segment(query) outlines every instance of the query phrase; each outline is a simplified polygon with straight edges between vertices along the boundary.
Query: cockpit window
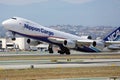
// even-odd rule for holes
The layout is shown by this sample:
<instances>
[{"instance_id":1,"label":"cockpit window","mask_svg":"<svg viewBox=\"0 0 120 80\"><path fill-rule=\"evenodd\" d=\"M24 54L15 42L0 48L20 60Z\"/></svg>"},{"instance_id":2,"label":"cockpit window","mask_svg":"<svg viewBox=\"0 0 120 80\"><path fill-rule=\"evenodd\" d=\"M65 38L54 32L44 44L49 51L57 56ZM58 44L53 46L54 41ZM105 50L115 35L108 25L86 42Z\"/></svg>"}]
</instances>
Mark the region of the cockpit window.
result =
<instances>
[{"instance_id":1,"label":"cockpit window","mask_svg":"<svg viewBox=\"0 0 120 80\"><path fill-rule=\"evenodd\" d=\"M17 18L13 18L15 17L11 18L12 19L17 20Z\"/></svg>"}]
</instances>

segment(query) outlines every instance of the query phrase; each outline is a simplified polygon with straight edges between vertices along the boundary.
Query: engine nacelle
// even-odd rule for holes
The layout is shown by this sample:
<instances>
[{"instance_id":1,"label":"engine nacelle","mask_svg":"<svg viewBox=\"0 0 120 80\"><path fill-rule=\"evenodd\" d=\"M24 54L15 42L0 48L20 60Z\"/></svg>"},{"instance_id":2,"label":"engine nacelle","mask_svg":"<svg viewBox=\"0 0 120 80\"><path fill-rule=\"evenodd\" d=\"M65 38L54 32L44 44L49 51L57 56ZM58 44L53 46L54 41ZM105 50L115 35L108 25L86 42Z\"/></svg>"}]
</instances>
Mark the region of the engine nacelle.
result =
<instances>
[{"instance_id":1,"label":"engine nacelle","mask_svg":"<svg viewBox=\"0 0 120 80\"><path fill-rule=\"evenodd\" d=\"M64 40L63 45L64 46L70 48L75 48L76 46L76 41L72 40Z\"/></svg>"},{"instance_id":2,"label":"engine nacelle","mask_svg":"<svg viewBox=\"0 0 120 80\"><path fill-rule=\"evenodd\" d=\"M92 36L80 36L81 39L92 39Z\"/></svg>"},{"instance_id":3,"label":"engine nacelle","mask_svg":"<svg viewBox=\"0 0 120 80\"><path fill-rule=\"evenodd\" d=\"M31 45L35 45L34 46L41 44L41 42L36 40L31 39L27 39L27 43Z\"/></svg>"},{"instance_id":4,"label":"engine nacelle","mask_svg":"<svg viewBox=\"0 0 120 80\"><path fill-rule=\"evenodd\" d=\"M105 46L104 42L102 41L93 41L92 46L97 48L98 49L103 50L103 49Z\"/></svg>"}]
</instances>

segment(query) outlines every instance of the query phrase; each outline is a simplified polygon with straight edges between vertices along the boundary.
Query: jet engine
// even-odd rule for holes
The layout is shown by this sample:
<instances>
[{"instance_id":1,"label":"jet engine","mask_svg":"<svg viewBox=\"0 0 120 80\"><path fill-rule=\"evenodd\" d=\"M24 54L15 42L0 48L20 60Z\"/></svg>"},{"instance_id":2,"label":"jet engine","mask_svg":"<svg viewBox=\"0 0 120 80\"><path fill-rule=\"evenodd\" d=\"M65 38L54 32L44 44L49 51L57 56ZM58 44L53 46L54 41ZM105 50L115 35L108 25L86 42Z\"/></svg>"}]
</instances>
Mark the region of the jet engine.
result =
<instances>
[{"instance_id":1,"label":"jet engine","mask_svg":"<svg viewBox=\"0 0 120 80\"><path fill-rule=\"evenodd\" d=\"M64 40L63 45L64 46L68 48L75 48L76 44L76 41L72 40Z\"/></svg>"},{"instance_id":2,"label":"jet engine","mask_svg":"<svg viewBox=\"0 0 120 80\"><path fill-rule=\"evenodd\" d=\"M43 42L37 41L39 40L27 39L27 43L31 45L34 45L35 46L42 43Z\"/></svg>"},{"instance_id":3,"label":"jet engine","mask_svg":"<svg viewBox=\"0 0 120 80\"><path fill-rule=\"evenodd\" d=\"M92 39L92 36L88 35L89 36L80 36L81 39Z\"/></svg>"},{"instance_id":4,"label":"jet engine","mask_svg":"<svg viewBox=\"0 0 120 80\"><path fill-rule=\"evenodd\" d=\"M98 49L102 50L105 46L105 43L102 41L93 41L92 46L97 48Z\"/></svg>"}]
</instances>

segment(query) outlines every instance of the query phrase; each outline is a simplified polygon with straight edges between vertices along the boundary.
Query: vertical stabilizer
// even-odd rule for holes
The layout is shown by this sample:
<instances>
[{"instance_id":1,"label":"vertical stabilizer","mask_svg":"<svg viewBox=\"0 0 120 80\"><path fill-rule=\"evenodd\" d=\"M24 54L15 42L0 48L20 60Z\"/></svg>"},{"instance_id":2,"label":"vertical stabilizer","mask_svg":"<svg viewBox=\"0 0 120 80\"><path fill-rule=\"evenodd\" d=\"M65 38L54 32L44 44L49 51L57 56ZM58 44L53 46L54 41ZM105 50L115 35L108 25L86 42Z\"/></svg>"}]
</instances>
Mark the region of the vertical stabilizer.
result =
<instances>
[{"instance_id":1,"label":"vertical stabilizer","mask_svg":"<svg viewBox=\"0 0 120 80\"><path fill-rule=\"evenodd\" d=\"M105 37L103 40L106 41L116 41L120 40L120 27L119 27Z\"/></svg>"}]
</instances>

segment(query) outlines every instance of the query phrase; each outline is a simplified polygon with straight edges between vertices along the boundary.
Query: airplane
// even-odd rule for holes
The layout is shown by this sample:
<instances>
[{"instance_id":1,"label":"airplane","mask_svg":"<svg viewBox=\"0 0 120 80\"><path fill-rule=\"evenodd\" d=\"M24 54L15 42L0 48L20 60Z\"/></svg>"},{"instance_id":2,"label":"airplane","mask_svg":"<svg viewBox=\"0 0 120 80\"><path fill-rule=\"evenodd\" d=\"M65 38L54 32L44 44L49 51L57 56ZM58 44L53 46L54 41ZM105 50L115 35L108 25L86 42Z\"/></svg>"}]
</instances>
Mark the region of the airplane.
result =
<instances>
[{"instance_id":1,"label":"airplane","mask_svg":"<svg viewBox=\"0 0 120 80\"><path fill-rule=\"evenodd\" d=\"M60 50L58 50L58 53L63 54L70 55L71 53L70 54L70 49L73 49L78 51L91 52L99 52L104 51L102 50L106 47L108 47L113 44L120 44L120 27L119 27L109 34L102 40L92 40L89 36L87 37L80 37L75 35L60 31L46 27L42 26L37 23L33 22L34 21L29 20L19 17L14 17L10 18L2 22L2 24L4 27L6 29L11 32L12 32L13 38L12 36L12 40L15 40L15 36L16 34L26 37L31 38L27 40L27 43L34 43L39 44L38 40L39 41L41 41L46 42L50 44L53 44L59 46ZM51 52L53 52L52 49L47 49ZM31 42L31 39L35 39L33 40ZM53 45L49 46L51 48L52 46ZM112 50L112 47L109 48Z\"/></svg>"}]
</instances>

